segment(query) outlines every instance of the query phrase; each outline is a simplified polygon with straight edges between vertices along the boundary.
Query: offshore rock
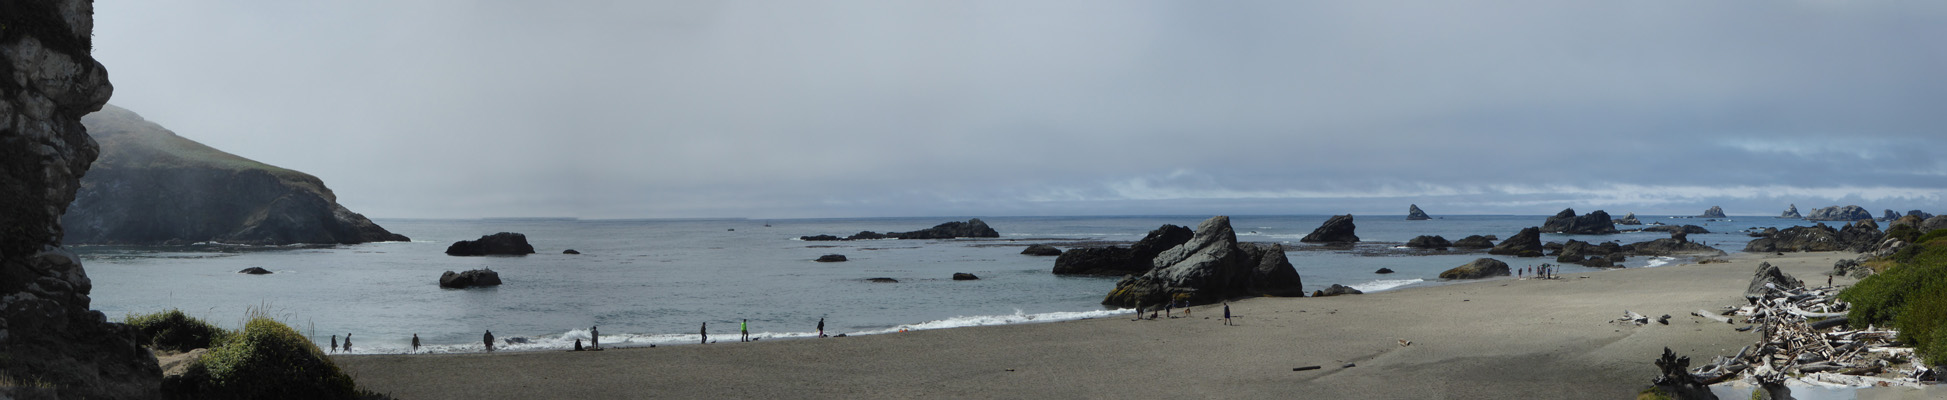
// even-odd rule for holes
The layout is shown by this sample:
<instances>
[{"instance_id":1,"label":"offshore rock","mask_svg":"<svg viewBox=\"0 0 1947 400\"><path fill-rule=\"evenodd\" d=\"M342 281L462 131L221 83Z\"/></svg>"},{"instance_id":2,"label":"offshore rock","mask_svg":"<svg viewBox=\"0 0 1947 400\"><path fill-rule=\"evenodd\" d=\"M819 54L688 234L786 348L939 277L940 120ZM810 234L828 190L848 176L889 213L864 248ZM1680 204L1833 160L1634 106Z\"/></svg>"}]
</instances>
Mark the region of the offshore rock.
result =
<instances>
[{"instance_id":1,"label":"offshore rock","mask_svg":"<svg viewBox=\"0 0 1947 400\"><path fill-rule=\"evenodd\" d=\"M1543 255L1544 246L1539 238L1540 229L1536 227L1523 228L1525 229L1490 249L1488 254L1503 255L1510 255L1522 257L1539 257Z\"/></svg>"},{"instance_id":2,"label":"offshore rock","mask_svg":"<svg viewBox=\"0 0 1947 400\"><path fill-rule=\"evenodd\" d=\"M1899 218L1902 214L1896 212L1890 209L1885 209L1882 217L1877 220L1881 221L1885 221L1890 222L1895 220Z\"/></svg>"},{"instance_id":3,"label":"offshore rock","mask_svg":"<svg viewBox=\"0 0 1947 400\"><path fill-rule=\"evenodd\" d=\"M980 279L975 275L970 273L954 273L951 277L951 279L956 281L967 280L976 280Z\"/></svg>"},{"instance_id":4,"label":"offshore rock","mask_svg":"<svg viewBox=\"0 0 1947 400\"><path fill-rule=\"evenodd\" d=\"M502 232L483 236L479 239L471 241L462 240L451 245L444 253L454 256L512 255L522 255L535 253L533 247L528 243L524 234L508 232Z\"/></svg>"},{"instance_id":5,"label":"offshore rock","mask_svg":"<svg viewBox=\"0 0 1947 400\"><path fill-rule=\"evenodd\" d=\"M1795 206L1795 204L1791 204L1780 216L1779 218L1803 218L1803 217Z\"/></svg>"},{"instance_id":6,"label":"offshore rock","mask_svg":"<svg viewBox=\"0 0 1947 400\"><path fill-rule=\"evenodd\" d=\"M1347 243L1360 241L1355 232L1356 227L1353 222L1352 214L1332 216L1310 234L1301 239L1300 242L1317 243L1323 242L1334 243Z\"/></svg>"},{"instance_id":7,"label":"offshore rock","mask_svg":"<svg viewBox=\"0 0 1947 400\"><path fill-rule=\"evenodd\" d=\"M154 356L138 344L137 333L126 325L106 322L106 315L89 309L92 283L77 256L60 247L64 233L60 219L68 209L99 150L80 118L101 108L113 92L105 69L91 56L93 8L88 0L48 0L0 2L0 57L0 169L0 376L44 383L52 389L6 390L0 397L18 394L76 399L151 399L160 397L161 371Z\"/></svg>"},{"instance_id":8,"label":"offshore rock","mask_svg":"<svg viewBox=\"0 0 1947 400\"><path fill-rule=\"evenodd\" d=\"M1848 221L1869 220L1874 218L1871 213L1860 207L1855 205L1849 205L1845 206L1834 206L1821 208L1814 210L1812 214L1804 219L1815 221Z\"/></svg>"},{"instance_id":9,"label":"offshore rock","mask_svg":"<svg viewBox=\"0 0 1947 400\"><path fill-rule=\"evenodd\" d=\"M1132 307L1138 304L1163 304L1171 301L1186 300L1193 304L1207 304L1241 296L1275 296L1300 297L1304 295L1301 278L1287 259L1282 245L1264 245L1238 242L1227 217L1218 215L1201 223L1190 240L1160 253L1151 261L1155 267L1142 274L1124 277L1104 299L1103 305Z\"/></svg>"},{"instance_id":10,"label":"offshore rock","mask_svg":"<svg viewBox=\"0 0 1947 400\"><path fill-rule=\"evenodd\" d=\"M1613 220L1613 223L1617 225L1640 225L1644 224L1632 213L1628 213L1625 217L1618 219Z\"/></svg>"},{"instance_id":11,"label":"offshore rock","mask_svg":"<svg viewBox=\"0 0 1947 400\"><path fill-rule=\"evenodd\" d=\"M258 245L313 244L348 244L384 241L407 241L406 236L395 234L337 203L335 194L316 176L265 164L215 149L178 135L125 109L109 105L81 120L101 147L101 156L83 179L69 212L62 217L67 243L148 245L211 242Z\"/></svg>"},{"instance_id":12,"label":"offshore rock","mask_svg":"<svg viewBox=\"0 0 1947 400\"><path fill-rule=\"evenodd\" d=\"M1000 236L998 232L979 219L975 218L965 222L949 222L940 224L928 229L906 232L888 232L883 234L870 231L862 231L856 234L842 238L830 235L800 236L801 241L818 241L894 239L942 239L965 238L995 238Z\"/></svg>"},{"instance_id":13,"label":"offshore rock","mask_svg":"<svg viewBox=\"0 0 1947 400\"><path fill-rule=\"evenodd\" d=\"M1610 255L1620 255L1620 248L1613 243L1603 243L1603 245L1596 245L1581 241L1571 239L1565 243L1562 249L1557 254L1557 262L1572 263L1597 268L1614 268L1618 266L1611 260Z\"/></svg>"},{"instance_id":14,"label":"offshore rock","mask_svg":"<svg viewBox=\"0 0 1947 400\"><path fill-rule=\"evenodd\" d=\"M268 270L261 267L251 267L239 271L239 273L246 274L257 275L272 274L273 272Z\"/></svg>"},{"instance_id":15,"label":"offshore rock","mask_svg":"<svg viewBox=\"0 0 1947 400\"><path fill-rule=\"evenodd\" d=\"M1578 217L1571 207L1547 219L1545 223L1540 227L1540 232L1545 233L1580 234L1609 234L1618 233L1611 218L1606 212L1599 210Z\"/></svg>"},{"instance_id":16,"label":"offshore rock","mask_svg":"<svg viewBox=\"0 0 1947 400\"><path fill-rule=\"evenodd\" d=\"M1472 262L1443 272L1438 276L1442 279L1477 279L1495 276L1508 276L1513 274L1507 263L1489 258L1480 258Z\"/></svg>"},{"instance_id":17,"label":"offshore rock","mask_svg":"<svg viewBox=\"0 0 1947 400\"><path fill-rule=\"evenodd\" d=\"M847 256L840 254L826 254L828 255L823 255L815 259L814 261L819 262L844 262L848 261Z\"/></svg>"},{"instance_id":18,"label":"offshore rock","mask_svg":"<svg viewBox=\"0 0 1947 400\"><path fill-rule=\"evenodd\" d=\"M1668 233L1681 232L1687 234L1705 234L1710 233L1707 229L1696 225L1657 225L1643 228L1639 231L1646 232L1661 232Z\"/></svg>"},{"instance_id":19,"label":"offshore rock","mask_svg":"<svg viewBox=\"0 0 1947 400\"><path fill-rule=\"evenodd\" d=\"M458 288L462 289L473 287L495 286L503 284L497 272L487 269L478 269L457 273L450 271L445 271L439 279L439 285L443 288Z\"/></svg>"},{"instance_id":20,"label":"offshore rock","mask_svg":"<svg viewBox=\"0 0 1947 400\"><path fill-rule=\"evenodd\" d=\"M1761 237L1748 243L1744 251L1749 252L1791 252L1846 251L1863 252L1869 250L1880 242L1885 234L1877 229L1877 225L1869 220L1863 220L1856 224L1848 224L1842 229L1834 229L1821 223L1813 226L1793 227L1776 231L1769 229L1759 234Z\"/></svg>"},{"instance_id":21,"label":"offshore rock","mask_svg":"<svg viewBox=\"0 0 1947 400\"><path fill-rule=\"evenodd\" d=\"M1728 217L1719 206L1713 206L1708 209L1702 214L1697 217L1701 218L1728 218Z\"/></svg>"},{"instance_id":22,"label":"offshore rock","mask_svg":"<svg viewBox=\"0 0 1947 400\"><path fill-rule=\"evenodd\" d=\"M1432 218L1414 204L1410 204L1407 220L1429 220Z\"/></svg>"},{"instance_id":23,"label":"offshore rock","mask_svg":"<svg viewBox=\"0 0 1947 400\"><path fill-rule=\"evenodd\" d=\"M1071 249L1058 255L1052 273L1063 275L1094 275L1117 276L1145 273L1154 267L1152 261L1160 253L1189 241L1196 234L1190 228L1166 224L1150 232L1142 239L1128 248L1113 246L1097 248L1085 248Z\"/></svg>"},{"instance_id":24,"label":"offshore rock","mask_svg":"<svg viewBox=\"0 0 1947 400\"><path fill-rule=\"evenodd\" d=\"M1905 214L1908 216L1914 216L1922 220L1928 219L1934 217L1934 215L1920 210L1910 210Z\"/></svg>"},{"instance_id":25,"label":"offshore rock","mask_svg":"<svg viewBox=\"0 0 1947 400\"><path fill-rule=\"evenodd\" d=\"M1058 256L1062 254L1062 251L1052 246L1044 244L1037 244L1029 246L1019 254L1027 255L1044 256Z\"/></svg>"},{"instance_id":26,"label":"offshore rock","mask_svg":"<svg viewBox=\"0 0 1947 400\"><path fill-rule=\"evenodd\" d=\"M1458 248L1489 248L1494 247L1494 243L1487 237L1479 235L1471 235L1467 237L1454 242L1451 246Z\"/></svg>"},{"instance_id":27,"label":"offshore rock","mask_svg":"<svg viewBox=\"0 0 1947 400\"><path fill-rule=\"evenodd\" d=\"M1427 249L1438 249L1443 250L1453 245L1452 243L1440 236L1436 235L1422 235L1409 240L1406 244L1407 247Z\"/></svg>"},{"instance_id":28,"label":"offshore rock","mask_svg":"<svg viewBox=\"0 0 1947 400\"><path fill-rule=\"evenodd\" d=\"M1682 232L1671 232L1671 238L1667 238L1635 243L1621 246L1624 253L1633 255L1646 256L1717 256L1726 255L1724 251L1705 245L1687 240L1687 234Z\"/></svg>"}]
</instances>

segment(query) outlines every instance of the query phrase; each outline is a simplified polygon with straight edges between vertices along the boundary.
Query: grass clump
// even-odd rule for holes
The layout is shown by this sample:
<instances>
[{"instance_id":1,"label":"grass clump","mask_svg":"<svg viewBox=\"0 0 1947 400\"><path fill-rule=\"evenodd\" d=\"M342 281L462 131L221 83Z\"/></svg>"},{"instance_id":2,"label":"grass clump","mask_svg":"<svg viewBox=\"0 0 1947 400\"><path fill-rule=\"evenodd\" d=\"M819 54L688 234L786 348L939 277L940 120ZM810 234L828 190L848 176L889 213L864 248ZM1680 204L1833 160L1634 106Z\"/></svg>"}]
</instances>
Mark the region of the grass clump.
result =
<instances>
[{"instance_id":1,"label":"grass clump","mask_svg":"<svg viewBox=\"0 0 1947 400\"><path fill-rule=\"evenodd\" d=\"M164 381L164 392L173 398L218 399L350 399L360 397L352 378L345 374L314 344L294 329L259 312L253 312L241 330L203 356L181 377Z\"/></svg>"},{"instance_id":2,"label":"grass clump","mask_svg":"<svg viewBox=\"0 0 1947 400\"><path fill-rule=\"evenodd\" d=\"M1862 280L1840 294L1839 298L1852 304L1848 317L1854 327L1873 325L1894 327L1900 331L1901 340L1914 345L1915 349L1924 356L1926 362L1933 365L1947 364L1947 296L1940 295L1947 292L1947 234L1947 230L1938 230L1921 237L1913 244L1887 259L1893 264L1879 273Z\"/></svg>"},{"instance_id":3,"label":"grass clump","mask_svg":"<svg viewBox=\"0 0 1947 400\"><path fill-rule=\"evenodd\" d=\"M141 340L153 349L169 351L185 351L201 348L209 348L219 345L231 335L229 331L222 329L203 320L188 316L176 308L168 311L146 314L130 314L125 318L125 322L135 328L141 336Z\"/></svg>"}]
</instances>

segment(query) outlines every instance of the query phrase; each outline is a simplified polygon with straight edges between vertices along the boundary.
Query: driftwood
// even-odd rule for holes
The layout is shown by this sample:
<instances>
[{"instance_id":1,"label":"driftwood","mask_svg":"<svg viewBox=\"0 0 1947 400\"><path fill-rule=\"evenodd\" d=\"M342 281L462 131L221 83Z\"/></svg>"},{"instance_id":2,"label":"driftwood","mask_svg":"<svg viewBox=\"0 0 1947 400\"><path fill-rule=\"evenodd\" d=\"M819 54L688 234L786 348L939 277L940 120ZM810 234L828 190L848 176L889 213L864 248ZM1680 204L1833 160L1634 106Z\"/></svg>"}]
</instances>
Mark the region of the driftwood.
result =
<instances>
[{"instance_id":1,"label":"driftwood","mask_svg":"<svg viewBox=\"0 0 1947 400\"><path fill-rule=\"evenodd\" d=\"M1701 309L1691 313L1693 315L1718 322L1728 324L1732 323L1731 318L1720 316Z\"/></svg>"},{"instance_id":2,"label":"driftwood","mask_svg":"<svg viewBox=\"0 0 1947 400\"><path fill-rule=\"evenodd\" d=\"M1763 337L1758 343L1743 348L1731 357L1715 357L1714 362L1687 370L1694 380L1705 385L1734 381L1762 387L1774 387L1789 379L1835 385L1863 386L1870 385L1913 385L1922 379L1938 376L1938 372L1905 361L1912 358L1913 349L1895 346L1898 331L1874 327L1858 330L1846 330L1850 305L1837 299L1837 287L1782 289L1768 285L1762 297L1751 298L1748 306L1731 306L1721 313L1698 309L1691 315L1725 324L1748 323L1752 325L1736 329L1742 332L1757 328ZM1680 365L1667 354L1658 364L1667 371L1659 382L1665 384L1681 379L1670 376L1669 367ZM1639 314L1626 311L1617 322L1648 321Z\"/></svg>"}]
</instances>

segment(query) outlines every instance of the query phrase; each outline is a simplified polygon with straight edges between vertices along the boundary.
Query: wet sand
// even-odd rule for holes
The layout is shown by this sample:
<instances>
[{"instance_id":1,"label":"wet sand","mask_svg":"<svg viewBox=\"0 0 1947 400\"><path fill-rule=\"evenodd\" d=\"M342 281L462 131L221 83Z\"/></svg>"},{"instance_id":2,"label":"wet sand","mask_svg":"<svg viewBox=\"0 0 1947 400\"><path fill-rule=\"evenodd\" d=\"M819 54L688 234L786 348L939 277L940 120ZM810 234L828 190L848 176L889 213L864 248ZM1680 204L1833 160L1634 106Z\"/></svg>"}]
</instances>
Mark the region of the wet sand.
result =
<instances>
[{"instance_id":1,"label":"wet sand","mask_svg":"<svg viewBox=\"0 0 1947 400\"><path fill-rule=\"evenodd\" d=\"M1697 360L1731 353L1758 340L1758 334L1688 315L1692 311L1745 303L1741 295L1759 262L1768 261L1812 285L1822 285L1833 262L1851 253L1802 253L1782 255L1738 254L1730 262L1570 274L1556 280L1501 279L1326 298L1254 298L1232 303L1235 327L1221 324L1221 305L1196 307L1192 318L1134 321L1127 317L1053 323L961 328L854 337L615 349L593 352L333 356L362 386L403 399L658 398L730 397L735 398L1110 398L1215 397L1274 398L1632 398L1657 372L1651 363L1666 347ZM1629 326L1611 323L1626 310L1655 317L1670 314L1670 325Z\"/></svg>"}]
</instances>

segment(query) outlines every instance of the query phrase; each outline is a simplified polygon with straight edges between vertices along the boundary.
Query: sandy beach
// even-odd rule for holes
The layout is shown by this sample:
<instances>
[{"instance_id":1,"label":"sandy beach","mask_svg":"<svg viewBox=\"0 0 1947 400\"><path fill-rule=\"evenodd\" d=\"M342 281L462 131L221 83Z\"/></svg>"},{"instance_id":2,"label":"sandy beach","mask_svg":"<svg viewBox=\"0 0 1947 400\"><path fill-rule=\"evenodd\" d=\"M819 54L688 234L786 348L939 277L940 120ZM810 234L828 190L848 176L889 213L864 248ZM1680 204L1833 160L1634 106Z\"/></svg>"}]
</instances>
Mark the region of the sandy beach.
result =
<instances>
[{"instance_id":1,"label":"sandy beach","mask_svg":"<svg viewBox=\"0 0 1947 400\"><path fill-rule=\"evenodd\" d=\"M1221 306L1196 307L1194 317L1136 322L1127 317L1052 323L962 328L854 337L617 349L599 352L549 352L433 355L366 355L334 357L362 386L403 399L655 398L908 398L912 397L1045 398L1177 397L1308 398L1632 398L1657 373L1651 363L1666 347L1697 360L1731 353L1758 340L1758 334L1688 315L1691 311L1744 303L1741 294L1759 262L1769 262L1813 285L1822 285L1832 263L1850 253L1800 253L1783 255L1737 254L1729 262L1569 274L1557 280L1501 279L1328 298L1257 298L1232 303L1236 327L1221 324ZM1670 325L1625 326L1611 322L1626 310L1654 317L1670 314Z\"/></svg>"}]
</instances>

